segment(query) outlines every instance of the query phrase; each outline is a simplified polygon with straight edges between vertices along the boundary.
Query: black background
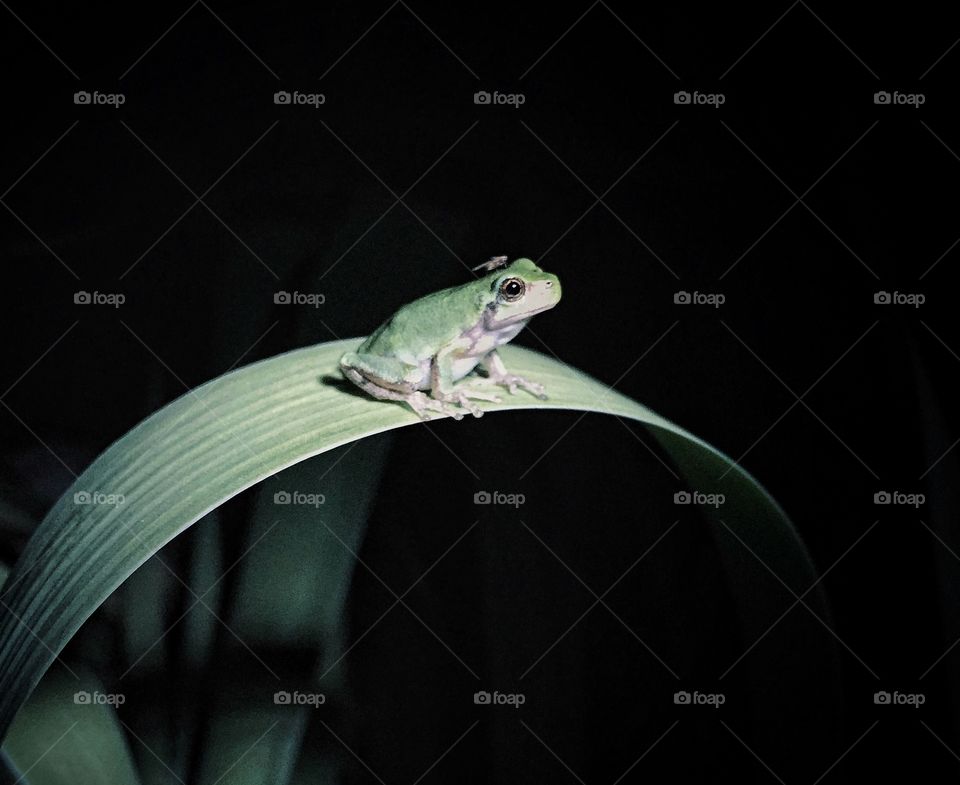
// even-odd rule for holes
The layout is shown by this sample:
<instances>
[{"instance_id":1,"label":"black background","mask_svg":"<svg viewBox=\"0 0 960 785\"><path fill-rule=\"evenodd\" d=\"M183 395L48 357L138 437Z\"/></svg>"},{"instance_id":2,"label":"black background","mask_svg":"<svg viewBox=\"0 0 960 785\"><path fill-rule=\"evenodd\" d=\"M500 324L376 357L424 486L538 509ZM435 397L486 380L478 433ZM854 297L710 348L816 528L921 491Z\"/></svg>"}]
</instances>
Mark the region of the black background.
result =
<instances>
[{"instance_id":1,"label":"black background","mask_svg":"<svg viewBox=\"0 0 960 785\"><path fill-rule=\"evenodd\" d=\"M739 634L703 522L692 513L609 598L622 622L596 607L518 688L518 677L593 601L578 577L600 594L678 517L671 496L680 486L647 433L614 419L573 414L501 414L476 422L444 422L398 434L364 548L366 561L397 590L413 582L477 516L462 500L481 487L526 493L532 502L521 516L571 569L565 567L507 511L485 511L479 529L410 596L424 618L494 688L529 695L518 715L481 716L466 697L479 683L420 625L397 610L350 664L357 695L340 731L364 762L388 782L415 781L471 724L482 720L428 777L464 780L613 782L653 745L623 781L672 776L800 782L852 780L878 770L930 780L958 769L958 595L957 463L955 295L948 282L957 263L956 27L938 6L837 8L801 3L745 8L588 3L549 10L486 3L449 6L325 4L198 4L66 8L40 3L2 8L4 123L0 224L4 282L3 405L4 560L12 562L31 526L97 453L162 404L230 368L298 346L366 333L394 308L426 292L469 280L469 268L493 255L530 256L562 279L563 302L518 339L617 387L741 461L787 510L812 553L832 608L831 630L797 607L736 668L757 668L783 706L776 716L757 715L726 669L752 642ZM350 628L363 630L391 603L362 570L355 579ZM683 711L669 700L677 686L727 694L724 708ZM837 657L841 688L805 668L807 650ZM922 709L873 705L880 689L924 693ZM882 489L927 495L920 509L873 504ZM125 294L119 309L73 304L77 290ZM77 90L123 93L123 107L74 105ZM319 309L273 304L280 290L323 293ZM274 104L277 90L324 94L321 108ZM879 90L923 94L920 108L874 104ZM523 94L521 108L473 103L478 90ZM723 94L720 108L675 104L679 90ZM724 294L721 307L675 304L677 291ZM879 291L924 294L922 306L875 304ZM339 744L319 726L307 738L320 751ZM348 757L348 780L373 781L369 771ZM756 591L791 597L773 576ZM634 638L636 632L671 665L666 669Z\"/></svg>"}]
</instances>

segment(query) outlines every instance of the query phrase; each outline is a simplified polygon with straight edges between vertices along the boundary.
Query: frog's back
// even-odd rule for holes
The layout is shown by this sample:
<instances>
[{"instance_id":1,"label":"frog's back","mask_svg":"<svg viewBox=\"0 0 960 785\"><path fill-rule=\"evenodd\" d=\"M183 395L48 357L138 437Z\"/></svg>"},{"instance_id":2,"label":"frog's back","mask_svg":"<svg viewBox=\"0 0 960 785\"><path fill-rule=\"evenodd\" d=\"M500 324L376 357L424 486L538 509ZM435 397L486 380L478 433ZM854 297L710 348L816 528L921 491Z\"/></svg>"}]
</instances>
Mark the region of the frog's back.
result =
<instances>
[{"instance_id":1,"label":"frog's back","mask_svg":"<svg viewBox=\"0 0 960 785\"><path fill-rule=\"evenodd\" d=\"M362 344L359 351L390 357L396 357L407 362L421 361L435 355L438 350L458 337L463 332L476 324L481 318L485 305L478 296L476 288L470 285L465 285L442 290L425 296L403 306L373 332Z\"/></svg>"}]
</instances>

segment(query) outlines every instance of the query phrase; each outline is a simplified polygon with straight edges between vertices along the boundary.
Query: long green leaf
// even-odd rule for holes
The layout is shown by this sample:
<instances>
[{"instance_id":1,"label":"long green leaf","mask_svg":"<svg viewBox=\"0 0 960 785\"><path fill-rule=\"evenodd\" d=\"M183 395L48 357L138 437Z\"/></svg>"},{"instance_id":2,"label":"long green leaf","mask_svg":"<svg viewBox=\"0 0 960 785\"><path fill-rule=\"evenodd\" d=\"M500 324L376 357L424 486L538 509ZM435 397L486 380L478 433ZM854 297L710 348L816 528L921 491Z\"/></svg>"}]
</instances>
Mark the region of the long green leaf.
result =
<instances>
[{"instance_id":1,"label":"long green leaf","mask_svg":"<svg viewBox=\"0 0 960 785\"><path fill-rule=\"evenodd\" d=\"M0 631L0 739L53 660L82 624L134 570L171 539L232 496L288 466L353 440L420 422L405 406L372 400L339 381L337 362L342 353L356 346L356 339L327 343L285 353L226 374L193 390L152 415L108 448L57 502L33 535L3 589ZM634 401L558 361L520 347L507 346L501 350L509 369L545 384L551 398L543 402L525 394L505 395L502 404L481 404L486 411L527 408L593 411L633 419L650 427L682 472L704 492L721 489L738 502L724 507L724 521L788 584L800 592L813 582L814 571L803 545L783 512L749 475L712 447ZM769 600L746 585L738 587L739 602L755 607L746 619L770 618ZM75 493L123 495L123 503L80 504L75 502ZM726 555L742 547L725 533L717 537Z\"/></svg>"}]
</instances>

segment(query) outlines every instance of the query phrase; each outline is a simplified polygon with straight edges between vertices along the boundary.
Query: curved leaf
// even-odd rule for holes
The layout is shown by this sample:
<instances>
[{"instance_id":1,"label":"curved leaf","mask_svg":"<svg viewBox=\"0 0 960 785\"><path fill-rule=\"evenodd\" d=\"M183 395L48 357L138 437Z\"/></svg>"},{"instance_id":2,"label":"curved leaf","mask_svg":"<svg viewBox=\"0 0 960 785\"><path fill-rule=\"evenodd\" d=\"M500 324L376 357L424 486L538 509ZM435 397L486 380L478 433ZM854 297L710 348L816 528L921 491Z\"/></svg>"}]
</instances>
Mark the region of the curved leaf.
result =
<instances>
[{"instance_id":1,"label":"curved leaf","mask_svg":"<svg viewBox=\"0 0 960 785\"><path fill-rule=\"evenodd\" d=\"M406 406L371 399L340 380L336 361L359 340L351 339L302 348L236 370L198 387L149 417L108 448L57 502L33 535L3 589L0 631L0 738L55 657L84 622L132 572L171 539L230 497L291 465L351 441L420 421ZM606 413L632 419L649 426L680 469L701 491L723 490L737 503L725 505L723 523L743 539L760 558L795 590L802 591L813 582L814 571L802 543L781 509L746 472L712 447L638 403L558 361L521 347L507 346L500 350L510 370L544 383L551 398L544 402L525 394L505 395L502 403L481 403L485 411L544 408ZM769 618L769 599L746 584L738 588L738 601L767 611L743 614L749 619ZM742 546L718 528L717 538L725 557L743 560Z\"/></svg>"}]
</instances>

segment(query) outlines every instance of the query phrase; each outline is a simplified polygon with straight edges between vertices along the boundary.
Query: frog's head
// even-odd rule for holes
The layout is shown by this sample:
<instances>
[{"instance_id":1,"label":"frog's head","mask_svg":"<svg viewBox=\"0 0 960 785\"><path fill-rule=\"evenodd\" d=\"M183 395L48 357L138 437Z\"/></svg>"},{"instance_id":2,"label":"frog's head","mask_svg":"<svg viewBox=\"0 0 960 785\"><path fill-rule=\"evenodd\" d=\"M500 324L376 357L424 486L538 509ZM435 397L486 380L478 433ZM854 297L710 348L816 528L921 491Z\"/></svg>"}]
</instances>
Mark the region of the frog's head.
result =
<instances>
[{"instance_id":1,"label":"frog's head","mask_svg":"<svg viewBox=\"0 0 960 785\"><path fill-rule=\"evenodd\" d=\"M487 327L494 329L528 319L532 316L554 307L561 299L561 286L557 276L543 271L528 258L520 258L488 275L490 300L487 307Z\"/></svg>"}]
</instances>

